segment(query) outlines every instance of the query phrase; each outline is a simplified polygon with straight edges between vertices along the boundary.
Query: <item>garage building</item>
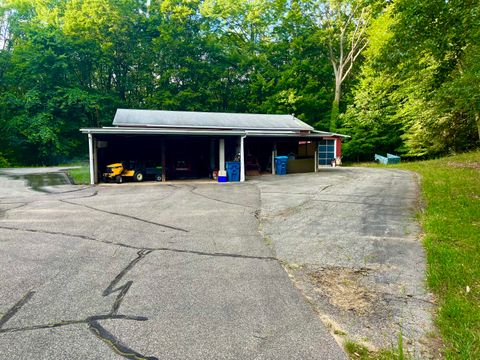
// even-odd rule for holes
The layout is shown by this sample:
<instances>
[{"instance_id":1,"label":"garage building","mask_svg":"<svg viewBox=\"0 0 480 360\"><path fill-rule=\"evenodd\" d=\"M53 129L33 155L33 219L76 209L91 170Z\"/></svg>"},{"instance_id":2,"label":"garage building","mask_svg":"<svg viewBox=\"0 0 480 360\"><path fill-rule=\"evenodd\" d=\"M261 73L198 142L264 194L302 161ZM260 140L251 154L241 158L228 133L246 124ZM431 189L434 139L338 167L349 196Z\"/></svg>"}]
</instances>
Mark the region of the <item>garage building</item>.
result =
<instances>
[{"instance_id":1,"label":"garage building","mask_svg":"<svg viewBox=\"0 0 480 360\"><path fill-rule=\"evenodd\" d=\"M267 173L275 173L275 156L289 156L287 172L316 172L321 165L330 165L331 161L341 157L341 141L345 135L319 131L291 115L278 115L148 110L118 109L114 118L113 127L91 128L82 128L82 132L89 135L90 180L92 184L98 183L100 175L107 164L126 161L137 161L162 166L162 181L189 178L211 178L214 172L224 172L226 161L240 161L240 181L244 181L246 176Z\"/></svg>"}]
</instances>

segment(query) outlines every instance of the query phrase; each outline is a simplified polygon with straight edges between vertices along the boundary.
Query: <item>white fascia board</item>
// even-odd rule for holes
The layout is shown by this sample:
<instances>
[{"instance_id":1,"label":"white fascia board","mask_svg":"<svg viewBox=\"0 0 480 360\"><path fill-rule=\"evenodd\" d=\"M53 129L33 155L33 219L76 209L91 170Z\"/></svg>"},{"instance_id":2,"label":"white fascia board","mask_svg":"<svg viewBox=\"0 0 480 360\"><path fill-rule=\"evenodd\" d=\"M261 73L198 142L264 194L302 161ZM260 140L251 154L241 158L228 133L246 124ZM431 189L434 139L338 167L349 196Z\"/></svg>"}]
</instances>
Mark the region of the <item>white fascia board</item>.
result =
<instances>
[{"instance_id":1,"label":"white fascia board","mask_svg":"<svg viewBox=\"0 0 480 360\"><path fill-rule=\"evenodd\" d=\"M257 131L259 132L246 131L246 135L248 136L255 137L284 137L289 138L290 137L297 138L302 138L306 139L311 138L321 138L325 137L325 135L315 134L309 133L311 134L303 134L296 132L283 132L279 131L273 132L269 132Z\"/></svg>"},{"instance_id":2,"label":"white fascia board","mask_svg":"<svg viewBox=\"0 0 480 360\"><path fill-rule=\"evenodd\" d=\"M338 137L349 138L352 136L341 134L335 133L322 131L316 130L311 131L316 134L320 134L324 136L333 136Z\"/></svg>"},{"instance_id":3,"label":"white fascia board","mask_svg":"<svg viewBox=\"0 0 480 360\"><path fill-rule=\"evenodd\" d=\"M81 132L87 134L110 135L136 135L134 134L143 135L187 135L196 136L207 135L216 136L214 135L223 136L241 136L245 135L245 131L236 131L216 130L210 131L206 130L178 129L155 129L137 128L133 129L123 128L84 128L80 129Z\"/></svg>"}]
</instances>

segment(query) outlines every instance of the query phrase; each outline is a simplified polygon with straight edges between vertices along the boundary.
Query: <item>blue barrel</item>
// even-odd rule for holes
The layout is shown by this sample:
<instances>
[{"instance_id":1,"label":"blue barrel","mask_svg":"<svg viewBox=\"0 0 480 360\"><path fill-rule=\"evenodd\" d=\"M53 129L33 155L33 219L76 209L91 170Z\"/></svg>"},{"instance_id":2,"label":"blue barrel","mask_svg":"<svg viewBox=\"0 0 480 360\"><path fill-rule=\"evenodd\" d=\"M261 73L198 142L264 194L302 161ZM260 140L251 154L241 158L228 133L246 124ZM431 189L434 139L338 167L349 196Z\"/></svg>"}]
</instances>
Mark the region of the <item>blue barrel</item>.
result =
<instances>
[{"instance_id":1,"label":"blue barrel","mask_svg":"<svg viewBox=\"0 0 480 360\"><path fill-rule=\"evenodd\" d=\"M226 168L228 181L232 182L236 182L240 181L240 162L226 162Z\"/></svg>"},{"instance_id":2,"label":"blue barrel","mask_svg":"<svg viewBox=\"0 0 480 360\"><path fill-rule=\"evenodd\" d=\"M288 156L278 156L276 157L275 158L275 166L276 174L279 175L286 175L287 171L287 168Z\"/></svg>"}]
</instances>

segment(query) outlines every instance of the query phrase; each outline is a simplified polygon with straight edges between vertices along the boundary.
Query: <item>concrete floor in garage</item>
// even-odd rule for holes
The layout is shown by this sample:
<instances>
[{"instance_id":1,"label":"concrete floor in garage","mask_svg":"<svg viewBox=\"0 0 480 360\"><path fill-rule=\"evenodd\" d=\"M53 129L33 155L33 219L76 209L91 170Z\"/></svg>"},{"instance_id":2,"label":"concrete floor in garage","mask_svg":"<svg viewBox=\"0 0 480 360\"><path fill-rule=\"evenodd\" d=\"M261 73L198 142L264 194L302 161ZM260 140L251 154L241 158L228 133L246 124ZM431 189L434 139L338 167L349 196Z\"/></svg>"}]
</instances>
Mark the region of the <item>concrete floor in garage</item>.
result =
<instances>
[{"instance_id":1,"label":"concrete floor in garage","mask_svg":"<svg viewBox=\"0 0 480 360\"><path fill-rule=\"evenodd\" d=\"M170 183L141 186L129 184L89 187L66 185L48 187L42 192L30 190L19 175L32 172L28 169L4 170L0 181L0 357L12 359L49 359L53 358L92 359L141 358L178 359L345 359L346 355L334 339L324 322L333 321L353 338L363 336L369 338L376 332L368 327L379 323L379 331L386 334L378 345L383 346L400 323L407 337L421 335L430 329L430 296L423 288L424 260L413 215L417 193L415 180L411 173L373 169L333 169L319 173L282 177L266 176L244 183L230 184ZM347 280L363 291L356 308L346 310L330 282L336 277ZM392 184L399 188L392 192Z\"/></svg>"}]
</instances>

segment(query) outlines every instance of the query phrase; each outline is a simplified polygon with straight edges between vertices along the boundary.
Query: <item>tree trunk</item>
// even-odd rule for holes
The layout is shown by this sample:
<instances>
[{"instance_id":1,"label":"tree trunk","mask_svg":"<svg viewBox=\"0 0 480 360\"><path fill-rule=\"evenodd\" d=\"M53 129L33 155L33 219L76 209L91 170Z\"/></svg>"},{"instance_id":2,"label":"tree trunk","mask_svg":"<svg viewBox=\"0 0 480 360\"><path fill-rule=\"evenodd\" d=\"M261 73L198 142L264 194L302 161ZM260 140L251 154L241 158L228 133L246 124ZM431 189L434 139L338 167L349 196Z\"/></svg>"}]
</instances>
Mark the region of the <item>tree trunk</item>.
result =
<instances>
[{"instance_id":1,"label":"tree trunk","mask_svg":"<svg viewBox=\"0 0 480 360\"><path fill-rule=\"evenodd\" d=\"M335 95L334 100L332 104L331 115L330 124L330 128L329 126L330 131L335 132L337 127L337 122L339 114L339 104L341 96L341 75L343 75L339 72L335 77Z\"/></svg>"},{"instance_id":2,"label":"tree trunk","mask_svg":"<svg viewBox=\"0 0 480 360\"><path fill-rule=\"evenodd\" d=\"M476 112L475 114L475 118L477 127L479 140L480 140L480 113Z\"/></svg>"},{"instance_id":3,"label":"tree trunk","mask_svg":"<svg viewBox=\"0 0 480 360\"><path fill-rule=\"evenodd\" d=\"M339 114L339 104L338 102L334 100L332 104L331 115L329 130L332 132L335 132L337 127L337 121Z\"/></svg>"},{"instance_id":4,"label":"tree trunk","mask_svg":"<svg viewBox=\"0 0 480 360\"><path fill-rule=\"evenodd\" d=\"M343 73L339 70L338 74L335 77L335 95L334 102L336 102L338 104L340 101L341 93L341 89L342 79Z\"/></svg>"}]
</instances>

